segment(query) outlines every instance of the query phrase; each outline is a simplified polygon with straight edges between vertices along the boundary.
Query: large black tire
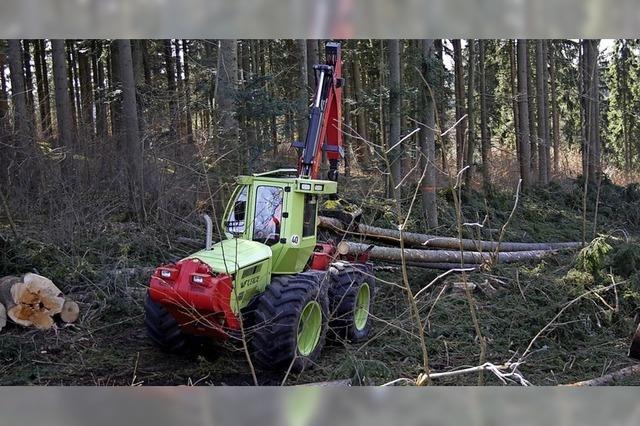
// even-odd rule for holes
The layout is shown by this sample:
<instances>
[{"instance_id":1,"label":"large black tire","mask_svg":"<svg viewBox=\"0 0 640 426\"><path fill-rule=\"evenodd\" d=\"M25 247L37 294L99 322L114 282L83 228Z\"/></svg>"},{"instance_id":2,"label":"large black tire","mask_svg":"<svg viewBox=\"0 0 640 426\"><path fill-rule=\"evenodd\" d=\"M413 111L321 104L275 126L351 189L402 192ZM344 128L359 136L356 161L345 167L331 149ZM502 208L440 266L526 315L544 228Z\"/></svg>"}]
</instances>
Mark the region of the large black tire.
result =
<instances>
[{"instance_id":1,"label":"large black tire","mask_svg":"<svg viewBox=\"0 0 640 426\"><path fill-rule=\"evenodd\" d=\"M251 316L250 347L253 361L262 368L273 370L286 370L290 368L295 372L299 372L315 364L324 346L328 325L328 313L329 305L326 287L323 283L323 273L310 272L291 275L276 276L263 293L259 296ZM298 328L303 309L312 301L318 302L322 313L322 318L319 338L312 352L305 355L301 354L298 348Z\"/></svg>"},{"instance_id":2,"label":"large black tire","mask_svg":"<svg viewBox=\"0 0 640 426\"><path fill-rule=\"evenodd\" d=\"M189 340L187 336L181 329L178 323L163 305L154 302L147 293L145 304L145 316L144 320L148 335L153 342L164 352L182 354L187 352Z\"/></svg>"},{"instance_id":3,"label":"large black tire","mask_svg":"<svg viewBox=\"0 0 640 426\"><path fill-rule=\"evenodd\" d=\"M330 324L331 336L337 340L346 340L353 343L358 343L364 341L369 337L372 326L372 322L368 313L371 309L376 289L376 282L371 264L347 264L333 266L331 275L332 283L329 290L330 308ZM368 286L369 298L365 324L356 324L356 311L358 307L357 297L363 286Z\"/></svg>"}]
</instances>

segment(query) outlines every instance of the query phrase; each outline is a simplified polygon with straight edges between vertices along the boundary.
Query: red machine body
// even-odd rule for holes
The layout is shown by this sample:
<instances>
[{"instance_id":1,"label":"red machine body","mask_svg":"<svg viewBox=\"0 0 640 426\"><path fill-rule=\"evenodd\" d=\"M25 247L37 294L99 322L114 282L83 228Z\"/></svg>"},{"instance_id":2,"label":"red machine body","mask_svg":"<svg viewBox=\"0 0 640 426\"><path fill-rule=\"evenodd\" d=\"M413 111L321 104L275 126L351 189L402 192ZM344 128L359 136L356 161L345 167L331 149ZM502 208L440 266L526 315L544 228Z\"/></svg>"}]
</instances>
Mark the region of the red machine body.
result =
<instances>
[{"instance_id":1,"label":"red machine body","mask_svg":"<svg viewBox=\"0 0 640 426\"><path fill-rule=\"evenodd\" d=\"M213 273L207 265L195 259L186 259L175 264L163 265L157 268L150 280L149 296L155 301L163 304L181 325L184 330L192 334L211 335L218 337L228 337L227 330L238 330L240 326L238 318L233 312L230 304L233 280L230 275Z\"/></svg>"}]
</instances>

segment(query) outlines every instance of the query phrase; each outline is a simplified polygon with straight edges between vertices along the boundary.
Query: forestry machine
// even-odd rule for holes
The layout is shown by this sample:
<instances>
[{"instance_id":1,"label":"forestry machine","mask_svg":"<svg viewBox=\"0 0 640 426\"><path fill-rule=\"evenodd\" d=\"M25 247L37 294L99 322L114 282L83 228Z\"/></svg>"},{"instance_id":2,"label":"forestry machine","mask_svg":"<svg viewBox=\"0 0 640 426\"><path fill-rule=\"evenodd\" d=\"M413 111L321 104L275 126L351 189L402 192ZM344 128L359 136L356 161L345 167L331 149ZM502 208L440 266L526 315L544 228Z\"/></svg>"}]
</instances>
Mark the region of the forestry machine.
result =
<instances>
[{"instance_id":1,"label":"forestry machine","mask_svg":"<svg viewBox=\"0 0 640 426\"><path fill-rule=\"evenodd\" d=\"M314 66L316 89L309 115L309 123L305 141L293 143L299 154L297 169L283 169L236 178L237 186L226 209L221 225L224 234L222 241L212 244L212 223L208 220L206 248L179 261L159 266L152 275L145 305L145 321L150 338L166 352L179 352L188 348L193 341L208 337L217 340L244 338L253 362L264 368L301 370L318 360L328 332L330 337L355 342L365 339L370 331L369 309L375 292L375 278L366 254L353 258L338 256L334 243L317 243L318 207L322 196L335 197L337 190L338 164L343 155L341 125L342 74L341 45L330 41L325 47L326 63ZM324 150L329 163L327 180L318 179Z\"/></svg>"}]
</instances>

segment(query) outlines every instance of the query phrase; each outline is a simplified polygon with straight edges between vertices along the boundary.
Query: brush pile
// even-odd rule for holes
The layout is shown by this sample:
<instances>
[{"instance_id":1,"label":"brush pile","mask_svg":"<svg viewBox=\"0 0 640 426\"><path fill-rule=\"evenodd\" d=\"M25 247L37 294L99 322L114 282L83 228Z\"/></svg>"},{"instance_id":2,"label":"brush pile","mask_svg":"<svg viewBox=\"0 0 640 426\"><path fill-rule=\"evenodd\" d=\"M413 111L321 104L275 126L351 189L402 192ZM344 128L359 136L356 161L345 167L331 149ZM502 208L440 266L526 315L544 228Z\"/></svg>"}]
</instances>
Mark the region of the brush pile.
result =
<instances>
[{"instance_id":1,"label":"brush pile","mask_svg":"<svg viewBox=\"0 0 640 426\"><path fill-rule=\"evenodd\" d=\"M71 300L65 299L60 290L52 281L45 277L30 272L21 277L9 276L0 279L0 331L6 326L8 320L25 327L34 327L41 330L48 330L53 326L57 318L66 323L77 321L79 314L79 307L77 303Z\"/></svg>"}]
</instances>

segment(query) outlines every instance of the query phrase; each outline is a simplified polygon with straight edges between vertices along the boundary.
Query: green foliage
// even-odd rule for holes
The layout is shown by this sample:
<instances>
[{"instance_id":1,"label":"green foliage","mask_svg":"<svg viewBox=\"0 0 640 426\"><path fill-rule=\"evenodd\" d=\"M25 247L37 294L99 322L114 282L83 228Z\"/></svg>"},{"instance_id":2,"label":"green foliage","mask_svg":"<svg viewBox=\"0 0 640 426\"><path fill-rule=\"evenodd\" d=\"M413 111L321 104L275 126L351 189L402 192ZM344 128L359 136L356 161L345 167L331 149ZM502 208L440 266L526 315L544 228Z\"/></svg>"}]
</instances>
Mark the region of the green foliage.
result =
<instances>
[{"instance_id":1,"label":"green foliage","mask_svg":"<svg viewBox=\"0 0 640 426\"><path fill-rule=\"evenodd\" d=\"M577 270L590 273L594 275L598 275L603 267L604 267L607 256L612 251L612 246L607 241L607 236L599 236L581 250L577 257L575 264Z\"/></svg>"}]
</instances>

